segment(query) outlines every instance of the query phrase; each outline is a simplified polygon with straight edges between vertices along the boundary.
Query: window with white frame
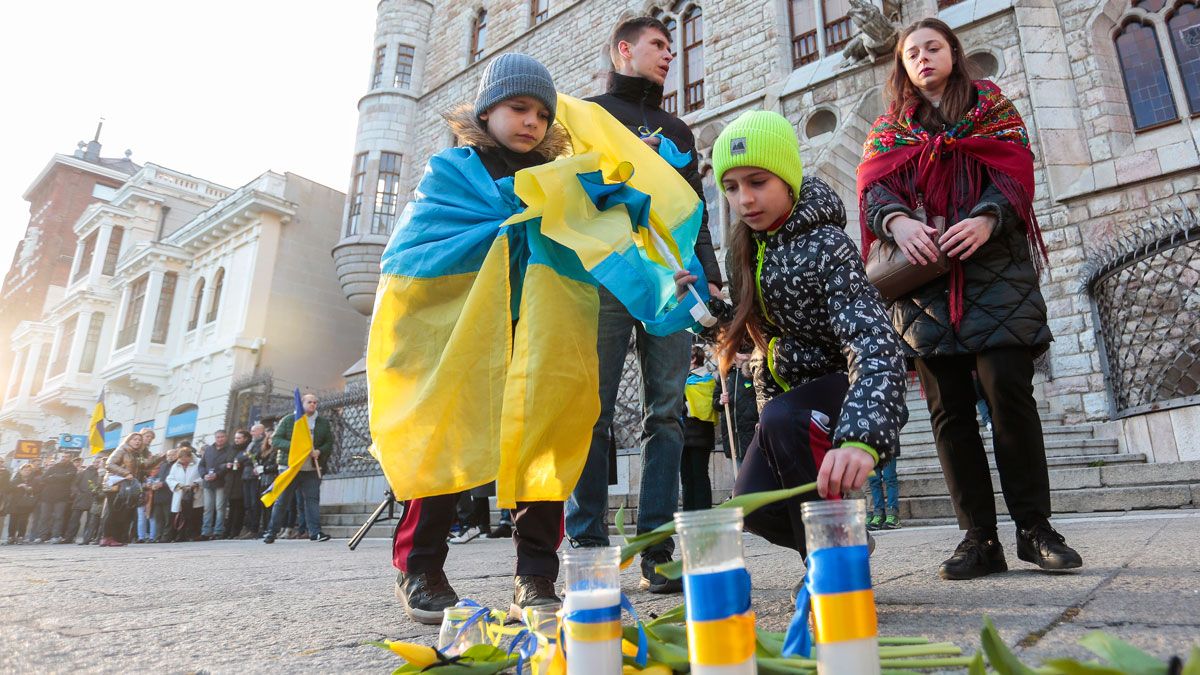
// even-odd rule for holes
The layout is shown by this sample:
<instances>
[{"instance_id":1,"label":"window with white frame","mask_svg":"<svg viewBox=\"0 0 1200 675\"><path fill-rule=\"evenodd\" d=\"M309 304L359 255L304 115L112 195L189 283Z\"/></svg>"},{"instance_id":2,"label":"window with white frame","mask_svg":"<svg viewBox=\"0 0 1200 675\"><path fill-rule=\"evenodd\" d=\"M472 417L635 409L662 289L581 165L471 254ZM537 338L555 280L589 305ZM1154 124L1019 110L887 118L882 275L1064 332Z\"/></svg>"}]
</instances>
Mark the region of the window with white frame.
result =
<instances>
[{"instance_id":1,"label":"window with white frame","mask_svg":"<svg viewBox=\"0 0 1200 675\"><path fill-rule=\"evenodd\" d=\"M397 48L397 57L392 86L396 88L407 88L411 87L415 55L415 49L412 45L400 44Z\"/></svg>"},{"instance_id":2,"label":"window with white frame","mask_svg":"<svg viewBox=\"0 0 1200 675\"><path fill-rule=\"evenodd\" d=\"M673 114L685 114L704 108L704 76L705 70L703 13L700 4L690 0L682 0L665 7L652 10L652 16L661 20L668 29L673 53L676 57L665 80L662 109ZM682 105L680 105L680 92L682 92Z\"/></svg>"},{"instance_id":3,"label":"window with white frame","mask_svg":"<svg viewBox=\"0 0 1200 675\"><path fill-rule=\"evenodd\" d=\"M71 348L78 325L79 315L75 314L64 322L62 331L51 374L51 377L57 376L63 374L66 370Z\"/></svg>"},{"instance_id":4,"label":"window with white frame","mask_svg":"<svg viewBox=\"0 0 1200 675\"><path fill-rule=\"evenodd\" d=\"M169 323L178 277L176 272L166 272L163 277L162 286L157 305L151 337L151 343L162 344L166 343L169 329Z\"/></svg>"},{"instance_id":5,"label":"window with white frame","mask_svg":"<svg viewBox=\"0 0 1200 675\"><path fill-rule=\"evenodd\" d=\"M837 55L854 36L858 32L849 15L850 0L787 0L787 10L790 34L792 68L797 68L827 56Z\"/></svg>"},{"instance_id":6,"label":"window with white frame","mask_svg":"<svg viewBox=\"0 0 1200 675\"><path fill-rule=\"evenodd\" d=\"M194 330L198 326L202 308L202 303L205 285L205 278L200 278L193 293L193 304L187 328L188 331Z\"/></svg>"},{"instance_id":7,"label":"window with white frame","mask_svg":"<svg viewBox=\"0 0 1200 675\"><path fill-rule=\"evenodd\" d=\"M214 276L213 289L211 295L210 305L205 322L210 323L214 322L217 318L220 305L225 273L224 267L217 270Z\"/></svg>"},{"instance_id":8,"label":"window with white frame","mask_svg":"<svg viewBox=\"0 0 1200 675\"><path fill-rule=\"evenodd\" d=\"M80 246L79 262L71 282L77 281L87 275L92 262L97 244L98 234L98 230L94 230L91 234L86 237Z\"/></svg>"},{"instance_id":9,"label":"window with white frame","mask_svg":"<svg viewBox=\"0 0 1200 675\"><path fill-rule=\"evenodd\" d=\"M147 273L139 277L131 284L122 324L118 333L116 346L118 349L128 346L134 342L140 322L145 298L148 288L149 274Z\"/></svg>"},{"instance_id":10,"label":"window with white frame","mask_svg":"<svg viewBox=\"0 0 1200 675\"><path fill-rule=\"evenodd\" d=\"M79 368L79 373L93 373L95 366L96 356L98 352L101 333L106 315L101 312L95 312L91 316L85 337Z\"/></svg>"},{"instance_id":11,"label":"window with white frame","mask_svg":"<svg viewBox=\"0 0 1200 675\"><path fill-rule=\"evenodd\" d=\"M107 249L102 269L102 274L109 276L114 275L120 252L124 233L124 228L119 226L114 226L111 231Z\"/></svg>"}]
</instances>

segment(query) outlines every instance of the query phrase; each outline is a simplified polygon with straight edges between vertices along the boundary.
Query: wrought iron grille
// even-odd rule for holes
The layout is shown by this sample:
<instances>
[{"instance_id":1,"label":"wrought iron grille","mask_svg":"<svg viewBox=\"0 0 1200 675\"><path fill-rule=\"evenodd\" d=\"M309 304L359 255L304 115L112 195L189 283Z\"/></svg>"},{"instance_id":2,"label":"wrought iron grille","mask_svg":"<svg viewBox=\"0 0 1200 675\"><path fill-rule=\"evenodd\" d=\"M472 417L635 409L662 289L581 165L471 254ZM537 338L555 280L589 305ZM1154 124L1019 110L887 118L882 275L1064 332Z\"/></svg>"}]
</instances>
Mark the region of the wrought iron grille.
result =
<instances>
[{"instance_id":1,"label":"wrought iron grille","mask_svg":"<svg viewBox=\"0 0 1200 675\"><path fill-rule=\"evenodd\" d=\"M1085 284L1093 300L1098 336L1106 363L1114 417L1200 402L1200 226L1195 207L1184 204L1178 211L1158 218L1144 233L1116 242L1094 256L1084 271Z\"/></svg>"},{"instance_id":2,"label":"wrought iron grille","mask_svg":"<svg viewBox=\"0 0 1200 675\"><path fill-rule=\"evenodd\" d=\"M622 449L639 448L642 438L643 407L641 397L641 375L634 345L632 341L627 352L621 377L613 416L612 431L615 446Z\"/></svg>"},{"instance_id":3,"label":"wrought iron grille","mask_svg":"<svg viewBox=\"0 0 1200 675\"><path fill-rule=\"evenodd\" d=\"M370 453L371 438L369 428L367 393L366 388L353 388L346 391L319 395L318 412L332 421L336 449L329 465L331 474L346 477L380 475L382 471L378 463ZM617 448L640 448L643 415L642 410L640 374L635 352L631 343L622 374L614 413L613 438ZM261 420L276 421L292 411L290 396L275 395L269 410L264 410ZM254 380L260 387L264 378L269 383L271 376L267 375ZM232 400L242 401L237 395L245 392L236 392Z\"/></svg>"}]
</instances>

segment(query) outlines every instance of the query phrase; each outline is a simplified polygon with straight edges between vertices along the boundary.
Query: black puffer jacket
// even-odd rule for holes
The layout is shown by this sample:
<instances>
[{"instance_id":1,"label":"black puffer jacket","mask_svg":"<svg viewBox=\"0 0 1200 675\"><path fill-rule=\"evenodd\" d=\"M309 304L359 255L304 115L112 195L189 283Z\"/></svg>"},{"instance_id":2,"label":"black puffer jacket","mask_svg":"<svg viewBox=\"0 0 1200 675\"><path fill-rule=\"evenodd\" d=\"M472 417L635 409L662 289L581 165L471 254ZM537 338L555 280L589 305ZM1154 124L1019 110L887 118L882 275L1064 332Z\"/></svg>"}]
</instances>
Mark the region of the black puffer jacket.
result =
<instances>
[{"instance_id":1,"label":"black puffer jacket","mask_svg":"<svg viewBox=\"0 0 1200 675\"><path fill-rule=\"evenodd\" d=\"M1047 324L1047 312L1023 223L1002 192L988 181L982 190L978 204L947 217L947 227L967 218L985 214L995 215L998 221L989 240L962 264L964 276L962 319L957 330L951 325L949 305L949 275L944 276L891 303L889 308L893 325L903 339L906 356L928 357L970 354L1001 347L1031 347L1035 356L1045 351L1053 338ZM891 240L883 228L884 218L899 211L912 218L915 205L907 205L897 196L878 184L867 192L867 222L877 238Z\"/></svg>"},{"instance_id":2,"label":"black puffer jacket","mask_svg":"<svg viewBox=\"0 0 1200 675\"><path fill-rule=\"evenodd\" d=\"M636 135L643 128L649 133L661 128L661 134L672 140L681 152L692 152L691 162L678 171L689 183L703 202L703 185L698 169L698 160L694 137L689 127L677 117L661 109L663 87L643 78L626 76L610 71L606 93L586 100L597 103ZM720 287L722 283L721 274L712 244L711 233L708 226L708 211L704 208L701 226L694 249L708 281Z\"/></svg>"},{"instance_id":3,"label":"black puffer jacket","mask_svg":"<svg viewBox=\"0 0 1200 675\"><path fill-rule=\"evenodd\" d=\"M770 341L769 353L752 365L760 411L767 401L790 389L834 372L847 373L850 386L832 437L834 447L847 442L865 443L877 452L881 463L898 452L900 430L907 421L905 369L898 341L885 314L877 291L867 280L859 252L845 231L845 206L829 186L818 178L806 177L801 185L801 199L787 221L776 230L752 233L758 252L757 279L760 310L765 316L764 333Z\"/></svg>"}]
</instances>

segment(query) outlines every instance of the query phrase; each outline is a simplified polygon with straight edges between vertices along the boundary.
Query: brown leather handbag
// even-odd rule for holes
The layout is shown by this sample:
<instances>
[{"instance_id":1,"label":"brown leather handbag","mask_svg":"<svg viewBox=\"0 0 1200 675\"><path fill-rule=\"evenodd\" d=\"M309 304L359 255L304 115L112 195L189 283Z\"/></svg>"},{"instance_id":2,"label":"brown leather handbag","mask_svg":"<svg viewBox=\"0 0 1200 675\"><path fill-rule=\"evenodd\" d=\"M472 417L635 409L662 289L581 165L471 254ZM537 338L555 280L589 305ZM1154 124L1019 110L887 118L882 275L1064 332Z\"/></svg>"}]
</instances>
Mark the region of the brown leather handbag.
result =
<instances>
[{"instance_id":1,"label":"brown leather handbag","mask_svg":"<svg viewBox=\"0 0 1200 675\"><path fill-rule=\"evenodd\" d=\"M870 247L865 265L868 280L878 289L884 301L891 302L946 274L950 268L950 263L944 252L939 249L939 256L934 262L924 265L915 265L909 262L897 245L892 242L878 239ZM945 218L935 215L933 222L938 231L939 237L945 230ZM915 214L925 223L923 208Z\"/></svg>"}]
</instances>

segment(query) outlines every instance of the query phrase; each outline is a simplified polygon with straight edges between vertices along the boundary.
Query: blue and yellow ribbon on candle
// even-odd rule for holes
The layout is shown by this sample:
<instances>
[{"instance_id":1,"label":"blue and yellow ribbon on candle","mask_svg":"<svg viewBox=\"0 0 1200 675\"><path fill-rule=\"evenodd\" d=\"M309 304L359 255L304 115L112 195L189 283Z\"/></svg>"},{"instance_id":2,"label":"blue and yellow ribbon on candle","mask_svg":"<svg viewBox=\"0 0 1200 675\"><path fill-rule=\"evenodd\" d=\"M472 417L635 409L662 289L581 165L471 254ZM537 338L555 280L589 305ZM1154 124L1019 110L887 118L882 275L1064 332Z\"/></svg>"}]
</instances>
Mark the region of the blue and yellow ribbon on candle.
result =
<instances>
[{"instance_id":1,"label":"blue and yellow ribbon on candle","mask_svg":"<svg viewBox=\"0 0 1200 675\"><path fill-rule=\"evenodd\" d=\"M796 610L785 637L781 655L811 657L813 644L825 644L877 637L878 626L869 568L869 550L866 545L824 548L811 552L806 560L808 570L802 587L796 598ZM814 631L810 634L808 616L811 608L814 620Z\"/></svg>"},{"instance_id":2,"label":"blue and yellow ribbon on candle","mask_svg":"<svg viewBox=\"0 0 1200 675\"><path fill-rule=\"evenodd\" d=\"M693 663L715 666L740 664L754 657L756 643L755 616L751 608L751 578L745 567L709 573L685 574L683 578L686 602L686 625L689 653Z\"/></svg>"},{"instance_id":3,"label":"blue and yellow ribbon on candle","mask_svg":"<svg viewBox=\"0 0 1200 675\"><path fill-rule=\"evenodd\" d=\"M560 649L569 661L570 656L566 654L566 638L582 642L601 642L609 640L620 640L622 636L620 617L623 609L634 618L638 632L638 648L635 660L639 667L644 668L648 661L648 640L645 627L628 597L623 592L620 596L620 603L609 607L580 609L563 614L559 643Z\"/></svg>"}]
</instances>

